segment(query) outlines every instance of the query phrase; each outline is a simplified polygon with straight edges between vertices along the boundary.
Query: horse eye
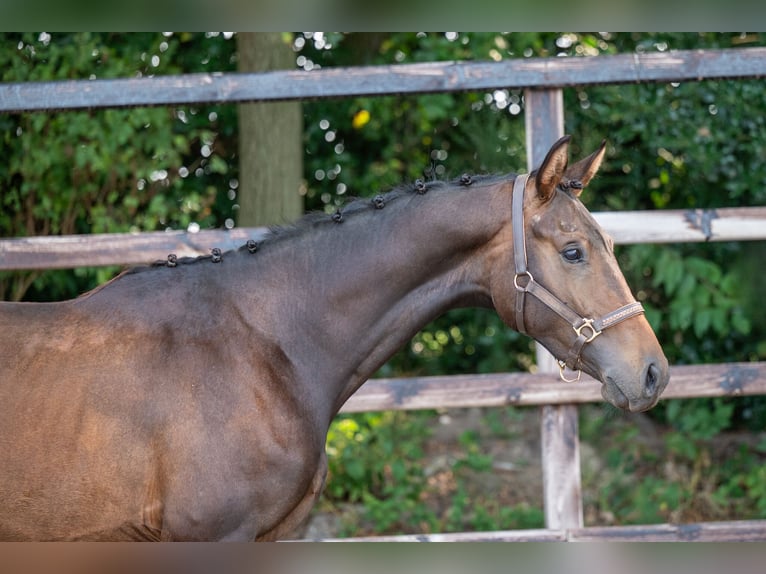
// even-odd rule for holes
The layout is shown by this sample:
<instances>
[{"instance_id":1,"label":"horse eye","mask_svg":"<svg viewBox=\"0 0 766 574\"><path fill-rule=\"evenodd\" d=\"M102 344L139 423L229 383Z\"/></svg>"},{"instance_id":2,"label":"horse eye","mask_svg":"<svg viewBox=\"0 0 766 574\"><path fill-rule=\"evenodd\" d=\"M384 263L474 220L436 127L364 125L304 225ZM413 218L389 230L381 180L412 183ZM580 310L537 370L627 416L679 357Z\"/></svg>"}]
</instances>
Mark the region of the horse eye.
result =
<instances>
[{"instance_id":1,"label":"horse eye","mask_svg":"<svg viewBox=\"0 0 766 574\"><path fill-rule=\"evenodd\" d=\"M577 247L569 247L562 252L562 256L569 262L577 262L583 260L583 253L581 249Z\"/></svg>"}]
</instances>

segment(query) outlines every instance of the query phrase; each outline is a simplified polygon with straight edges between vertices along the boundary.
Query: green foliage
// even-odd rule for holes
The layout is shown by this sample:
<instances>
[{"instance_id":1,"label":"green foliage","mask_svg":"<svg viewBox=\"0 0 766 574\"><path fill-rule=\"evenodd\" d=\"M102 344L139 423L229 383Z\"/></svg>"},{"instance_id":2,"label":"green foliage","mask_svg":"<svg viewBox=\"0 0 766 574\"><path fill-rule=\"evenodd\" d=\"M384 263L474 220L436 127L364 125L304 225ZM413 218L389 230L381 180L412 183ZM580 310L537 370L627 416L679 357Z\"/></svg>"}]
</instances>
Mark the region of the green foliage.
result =
<instances>
[{"instance_id":1,"label":"green foliage","mask_svg":"<svg viewBox=\"0 0 766 574\"><path fill-rule=\"evenodd\" d=\"M361 519L371 521L379 531L384 531L414 523L428 528L435 523L435 517L419 501L425 487L423 469L418 463L423 455L423 444L427 436L427 430L422 421L427 414L420 413L414 416L391 412L339 416L331 425L327 439L327 450L329 458L329 471L325 497L332 502L363 502L365 511Z\"/></svg>"},{"instance_id":2,"label":"green foliage","mask_svg":"<svg viewBox=\"0 0 766 574\"><path fill-rule=\"evenodd\" d=\"M482 451L482 440L475 431L466 431L458 439L462 452L441 471L448 483L454 483L447 496L448 505L442 510L426 502L437 496L440 485L423 465L423 457L430 435L428 422L434 418L430 412L410 413L383 412L339 416L332 424L326 441L329 458L329 472L327 484L320 507L327 511L333 511L349 503L361 503L361 511L348 517L340 535L357 537L360 533L439 532L543 527L542 509L525 502L510 506L501 506L498 501L469 491L468 484L471 476L493 473L493 457ZM494 436L507 436L506 428L500 428L501 418L496 411L487 422ZM510 408L505 415L510 421L516 417Z\"/></svg>"},{"instance_id":3,"label":"green foliage","mask_svg":"<svg viewBox=\"0 0 766 574\"><path fill-rule=\"evenodd\" d=\"M630 417L607 420L594 418L590 407L581 412L581 439L593 445L597 452L604 452L604 467L595 470L586 466L583 476L586 512L601 522L642 524L664 522L678 523L705 520L742 519L760 519L766 517L766 506L763 502L763 471L766 460L766 443L762 438L754 447L748 447L749 436L732 431L734 401L721 399L697 399L686 401L669 401L665 410L667 425L644 423L643 432L652 429L646 437Z\"/></svg>"},{"instance_id":4,"label":"green foliage","mask_svg":"<svg viewBox=\"0 0 766 574\"><path fill-rule=\"evenodd\" d=\"M404 373L417 373L433 375L474 372L499 372L525 370L533 364L534 342L505 326L496 313L488 310L458 309L449 312L426 327L414 337L406 348L380 370L380 376L393 376Z\"/></svg>"},{"instance_id":5,"label":"green foliage","mask_svg":"<svg viewBox=\"0 0 766 574\"><path fill-rule=\"evenodd\" d=\"M426 427L422 423L423 412L413 416L395 412L381 412L339 416L332 424L327 437L330 477L344 476L343 480L328 480L327 492L335 499L356 502L362 500L366 494L381 498L389 498L394 492L399 499L418 497L420 484L416 462L423 456L422 445L428 435Z\"/></svg>"},{"instance_id":6,"label":"green foliage","mask_svg":"<svg viewBox=\"0 0 766 574\"><path fill-rule=\"evenodd\" d=\"M463 467L479 472L486 472L492 469L493 464L493 460L492 456L482 453L479 442L479 437L476 431L465 431L459 438L460 445L464 447L466 452L465 456L458 459L453 468L459 469Z\"/></svg>"},{"instance_id":7,"label":"green foliage","mask_svg":"<svg viewBox=\"0 0 766 574\"><path fill-rule=\"evenodd\" d=\"M699 399L692 401L672 401L668 403L665 412L668 423L682 436L684 441L707 440L722 432L731 428L734 406L731 399L716 398L712 399ZM693 452L689 458L694 458Z\"/></svg>"},{"instance_id":8,"label":"green foliage","mask_svg":"<svg viewBox=\"0 0 766 574\"><path fill-rule=\"evenodd\" d=\"M741 448L726 462L728 467L725 473L721 473L723 479L712 495L712 500L720 509L722 513L730 513L737 516L752 516L760 518L766 517L766 465L763 460L766 456L766 439L762 439L753 449Z\"/></svg>"},{"instance_id":9,"label":"green foliage","mask_svg":"<svg viewBox=\"0 0 766 574\"><path fill-rule=\"evenodd\" d=\"M630 253L631 262L635 267L646 269L645 278L642 282L646 289L651 289L650 300L647 304L649 317L657 331L666 333L669 339L679 341L692 335L697 341L710 336L722 338L733 336L746 336L750 333L752 326L745 307L746 301L736 269L725 270L716 260L716 252L707 258L696 255L684 255L684 250L663 248L647 245L634 247ZM659 323L660 313L665 324Z\"/></svg>"},{"instance_id":10,"label":"green foliage","mask_svg":"<svg viewBox=\"0 0 766 574\"><path fill-rule=\"evenodd\" d=\"M201 227L214 226L233 209L231 200L221 201L236 175L236 164L228 165L232 155L220 142L224 140L217 107L176 107L92 110L51 113L40 112L0 116L0 149L5 160L0 170L0 237L163 230L167 228L186 228L192 223ZM123 34L25 34L0 34L0 80L14 82L141 76L192 71L178 64L184 51L194 45L200 62L206 58L207 42L199 35ZM19 300L31 286L27 299L57 299L71 297L105 279L104 272L95 270L71 272L6 274L0 278L0 295ZM220 41L212 54L225 46Z\"/></svg>"}]
</instances>

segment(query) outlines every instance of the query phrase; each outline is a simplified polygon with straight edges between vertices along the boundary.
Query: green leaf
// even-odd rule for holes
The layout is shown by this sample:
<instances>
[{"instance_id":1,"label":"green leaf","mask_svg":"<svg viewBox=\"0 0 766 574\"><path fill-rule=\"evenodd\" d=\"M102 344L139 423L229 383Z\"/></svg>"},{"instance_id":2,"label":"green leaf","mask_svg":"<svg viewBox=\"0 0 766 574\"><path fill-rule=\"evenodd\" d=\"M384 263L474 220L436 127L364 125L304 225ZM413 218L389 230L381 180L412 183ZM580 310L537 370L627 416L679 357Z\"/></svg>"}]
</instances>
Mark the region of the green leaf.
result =
<instances>
[{"instance_id":1,"label":"green leaf","mask_svg":"<svg viewBox=\"0 0 766 574\"><path fill-rule=\"evenodd\" d=\"M351 479L357 480L361 480L365 475L365 467L362 460L356 459L346 460L345 466L345 470Z\"/></svg>"},{"instance_id":2,"label":"green leaf","mask_svg":"<svg viewBox=\"0 0 766 574\"><path fill-rule=\"evenodd\" d=\"M711 310L703 309L697 311L693 316L693 325L695 334L699 339L706 333L712 321Z\"/></svg>"},{"instance_id":3,"label":"green leaf","mask_svg":"<svg viewBox=\"0 0 766 574\"><path fill-rule=\"evenodd\" d=\"M732 327L739 333L744 335L748 335L751 331L752 325L750 321L741 311L738 310L732 313L731 320ZM723 330L721 328L721 333Z\"/></svg>"}]
</instances>

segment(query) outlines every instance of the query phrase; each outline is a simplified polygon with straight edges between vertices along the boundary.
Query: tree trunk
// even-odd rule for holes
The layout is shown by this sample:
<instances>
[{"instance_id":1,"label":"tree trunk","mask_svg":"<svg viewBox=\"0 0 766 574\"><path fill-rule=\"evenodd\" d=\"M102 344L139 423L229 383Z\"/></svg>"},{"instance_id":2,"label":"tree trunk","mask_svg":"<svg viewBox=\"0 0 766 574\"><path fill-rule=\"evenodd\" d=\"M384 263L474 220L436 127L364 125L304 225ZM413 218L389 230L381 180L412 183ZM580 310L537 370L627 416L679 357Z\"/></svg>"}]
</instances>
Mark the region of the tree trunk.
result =
<instances>
[{"instance_id":1,"label":"tree trunk","mask_svg":"<svg viewBox=\"0 0 766 574\"><path fill-rule=\"evenodd\" d=\"M238 202L240 206L237 222L241 226L263 226L287 223L299 217L303 211L303 198L300 192L303 178L302 105L298 102L263 103L241 104L239 108L239 158L240 169ZM280 33L239 33L237 37L239 62L238 67L241 72L262 71L293 68L295 64L289 38Z\"/></svg>"}]
</instances>

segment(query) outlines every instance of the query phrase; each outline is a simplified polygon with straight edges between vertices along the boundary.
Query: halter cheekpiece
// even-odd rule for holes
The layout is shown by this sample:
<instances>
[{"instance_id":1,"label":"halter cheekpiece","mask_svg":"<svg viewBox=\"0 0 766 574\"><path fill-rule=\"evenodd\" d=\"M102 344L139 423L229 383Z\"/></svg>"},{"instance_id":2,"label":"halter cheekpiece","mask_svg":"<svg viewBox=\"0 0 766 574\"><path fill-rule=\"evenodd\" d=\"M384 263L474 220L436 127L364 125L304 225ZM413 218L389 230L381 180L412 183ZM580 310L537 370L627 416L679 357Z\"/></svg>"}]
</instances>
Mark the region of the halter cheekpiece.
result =
<instances>
[{"instance_id":1,"label":"halter cheekpiece","mask_svg":"<svg viewBox=\"0 0 766 574\"><path fill-rule=\"evenodd\" d=\"M529 174L524 174L516 177L514 182L512 204L512 218L514 258L515 268L514 285L517 291L516 306L516 315L517 331L527 335L524 318L525 295L529 293L570 324L576 336L565 360L558 359L561 379L567 382L575 382L581 378L580 357L585 344L590 343L606 329L645 312L642 304L636 301L627 304L613 311L595 319L582 317L552 293L536 281L527 266L523 208L524 202L524 194ZM576 379L567 379L564 374L565 367L578 372Z\"/></svg>"}]
</instances>

